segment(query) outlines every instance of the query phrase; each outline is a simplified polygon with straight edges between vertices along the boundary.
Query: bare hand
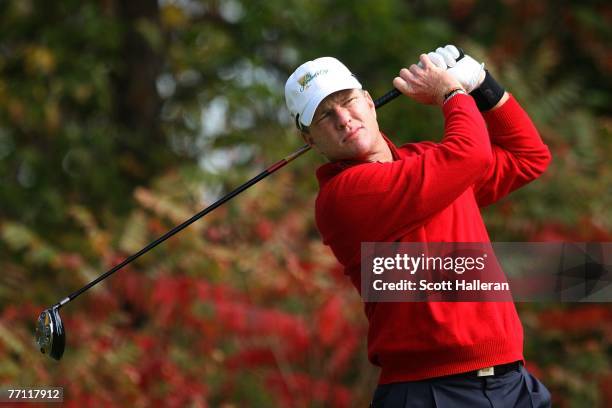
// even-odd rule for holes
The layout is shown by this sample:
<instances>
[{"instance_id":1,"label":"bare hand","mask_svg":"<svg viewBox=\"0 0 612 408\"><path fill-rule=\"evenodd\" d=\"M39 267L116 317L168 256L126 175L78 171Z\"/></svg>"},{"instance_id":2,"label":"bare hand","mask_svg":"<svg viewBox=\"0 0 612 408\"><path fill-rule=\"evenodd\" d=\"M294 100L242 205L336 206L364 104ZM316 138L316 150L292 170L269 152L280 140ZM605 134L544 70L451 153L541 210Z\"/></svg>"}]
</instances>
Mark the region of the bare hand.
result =
<instances>
[{"instance_id":1,"label":"bare hand","mask_svg":"<svg viewBox=\"0 0 612 408\"><path fill-rule=\"evenodd\" d=\"M420 103L442 105L444 99L444 95L455 89L463 89L460 83L451 75L447 71L440 68L435 65L426 54L421 54L420 59L421 67L413 63L408 69L404 68L400 71L399 76L393 80L394 87L404 94Z\"/></svg>"}]
</instances>

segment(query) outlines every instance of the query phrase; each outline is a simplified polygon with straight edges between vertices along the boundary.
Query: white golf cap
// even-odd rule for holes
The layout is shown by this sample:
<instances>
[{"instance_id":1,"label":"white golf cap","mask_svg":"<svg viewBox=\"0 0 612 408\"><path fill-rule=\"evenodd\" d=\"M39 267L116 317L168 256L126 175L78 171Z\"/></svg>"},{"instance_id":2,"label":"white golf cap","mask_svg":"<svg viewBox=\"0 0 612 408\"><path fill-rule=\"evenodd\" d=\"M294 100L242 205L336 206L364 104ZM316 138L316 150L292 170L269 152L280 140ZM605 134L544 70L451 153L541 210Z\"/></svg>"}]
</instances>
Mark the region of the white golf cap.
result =
<instances>
[{"instance_id":1,"label":"white golf cap","mask_svg":"<svg viewBox=\"0 0 612 408\"><path fill-rule=\"evenodd\" d=\"M362 86L345 65L335 58L331 57L322 57L305 63L298 67L288 79L285 86L285 94L286 104L291 114L296 120L296 124L306 126L310 125L317 107L324 98L337 91L349 89L362 89Z\"/></svg>"}]
</instances>

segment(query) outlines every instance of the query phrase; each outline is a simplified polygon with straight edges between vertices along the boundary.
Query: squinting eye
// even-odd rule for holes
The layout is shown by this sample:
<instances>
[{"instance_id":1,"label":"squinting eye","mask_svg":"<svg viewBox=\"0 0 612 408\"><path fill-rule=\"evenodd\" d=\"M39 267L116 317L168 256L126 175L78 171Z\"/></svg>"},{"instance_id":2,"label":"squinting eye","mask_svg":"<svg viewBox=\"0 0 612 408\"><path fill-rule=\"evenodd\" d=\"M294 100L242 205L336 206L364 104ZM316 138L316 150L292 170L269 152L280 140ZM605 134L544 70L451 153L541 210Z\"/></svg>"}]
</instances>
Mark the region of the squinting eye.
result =
<instances>
[{"instance_id":1,"label":"squinting eye","mask_svg":"<svg viewBox=\"0 0 612 408\"><path fill-rule=\"evenodd\" d=\"M327 112L323 113L322 113L316 121L318 123L322 121L328 117L329 115L329 113Z\"/></svg>"}]
</instances>

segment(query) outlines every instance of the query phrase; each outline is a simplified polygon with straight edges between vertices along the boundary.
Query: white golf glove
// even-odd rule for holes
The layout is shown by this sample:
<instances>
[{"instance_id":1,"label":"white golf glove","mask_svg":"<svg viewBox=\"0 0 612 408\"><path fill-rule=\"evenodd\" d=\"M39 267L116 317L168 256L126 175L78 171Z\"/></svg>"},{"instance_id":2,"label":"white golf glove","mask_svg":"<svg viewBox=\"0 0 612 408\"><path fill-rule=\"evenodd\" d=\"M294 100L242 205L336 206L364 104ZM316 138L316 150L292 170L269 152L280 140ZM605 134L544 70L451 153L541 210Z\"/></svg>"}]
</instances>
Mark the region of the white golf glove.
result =
<instances>
[{"instance_id":1,"label":"white golf glove","mask_svg":"<svg viewBox=\"0 0 612 408\"><path fill-rule=\"evenodd\" d=\"M447 45L444 47L438 47L435 51L427 54L435 65L442 69L448 69L448 71L454 78L458 80L468 93L470 93L481 85L485 77L484 63L479 63L470 56L466 54L458 61L457 60L461 54L455 45Z\"/></svg>"}]
</instances>

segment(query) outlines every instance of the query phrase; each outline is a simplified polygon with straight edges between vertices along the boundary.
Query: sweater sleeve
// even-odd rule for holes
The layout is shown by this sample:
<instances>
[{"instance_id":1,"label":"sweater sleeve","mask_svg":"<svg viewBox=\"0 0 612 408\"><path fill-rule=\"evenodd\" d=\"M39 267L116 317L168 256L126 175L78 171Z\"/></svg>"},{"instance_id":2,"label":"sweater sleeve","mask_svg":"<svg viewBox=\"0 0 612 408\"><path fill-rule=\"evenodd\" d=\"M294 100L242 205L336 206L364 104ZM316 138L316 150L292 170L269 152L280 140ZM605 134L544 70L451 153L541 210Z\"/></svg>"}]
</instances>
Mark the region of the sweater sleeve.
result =
<instances>
[{"instance_id":1,"label":"sweater sleeve","mask_svg":"<svg viewBox=\"0 0 612 408\"><path fill-rule=\"evenodd\" d=\"M527 113L526 113L511 94L505 104L493 111L485 112L483 116L487 124L493 153L493 161L474 187L478 204L482 207L494 203L511 192L537 178L545 171L551 159L550 151L540 138L539 134Z\"/></svg>"},{"instance_id":2,"label":"sweater sleeve","mask_svg":"<svg viewBox=\"0 0 612 408\"><path fill-rule=\"evenodd\" d=\"M317 223L326 241L338 241L339 234L363 241L373 241L386 240L402 231L406 231L423 224L430 217L445 208L474 184L491 163L492 155L485 123L472 98L465 95L456 95L444 105L445 131L443 141L419 154L410 155L399 160L387 163L366 163L350 167L331 179L321 191L317 200Z\"/></svg>"}]
</instances>

